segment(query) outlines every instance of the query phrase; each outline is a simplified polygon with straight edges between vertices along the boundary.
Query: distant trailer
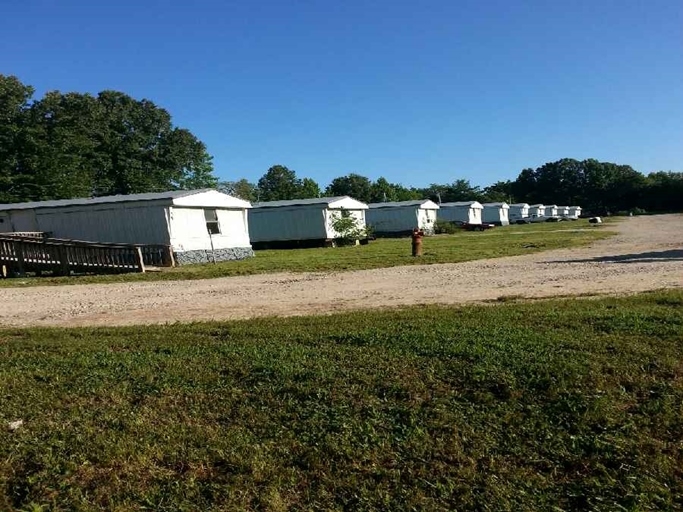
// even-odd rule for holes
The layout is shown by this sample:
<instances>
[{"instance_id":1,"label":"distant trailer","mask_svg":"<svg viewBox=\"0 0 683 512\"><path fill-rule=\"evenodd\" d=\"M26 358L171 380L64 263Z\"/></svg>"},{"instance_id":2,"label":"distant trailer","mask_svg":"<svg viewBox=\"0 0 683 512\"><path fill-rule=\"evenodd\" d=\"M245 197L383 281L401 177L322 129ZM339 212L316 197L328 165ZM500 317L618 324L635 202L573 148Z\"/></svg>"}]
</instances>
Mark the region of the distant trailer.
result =
<instances>
[{"instance_id":1,"label":"distant trailer","mask_svg":"<svg viewBox=\"0 0 683 512\"><path fill-rule=\"evenodd\" d=\"M382 236L397 236L410 234L416 227L426 234L433 234L439 206L430 200L415 200L410 201L375 203L368 204L369 208L366 212L366 222L372 229L375 234Z\"/></svg>"},{"instance_id":2,"label":"distant trailer","mask_svg":"<svg viewBox=\"0 0 683 512\"><path fill-rule=\"evenodd\" d=\"M558 209L556 205L545 205L543 215L547 217L557 217L558 215Z\"/></svg>"},{"instance_id":3,"label":"distant trailer","mask_svg":"<svg viewBox=\"0 0 683 512\"><path fill-rule=\"evenodd\" d=\"M482 213L482 221L485 223L490 223L499 226L505 226L510 224L509 217L509 210L510 208L508 204L504 202L482 203L483 208Z\"/></svg>"},{"instance_id":4,"label":"distant trailer","mask_svg":"<svg viewBox=\"0 0 683 512\"><path fill-rule=\"evenodd\" d=\"M334 228L335 220L343 216L353 217L359 229L365 229L368 205L347 196L308 199L290 200L255 203L249 211L249 232L252 245L255 249L272 248L317 247L331 245L342 236Z\"/></svg>"},{"instance_id":5,"label":"distant trailer","mask_svg":"<svg viewBox=\"0 0 683 512\"><path fill-rule=\"evenodd\" d=\"M529 214L529 208L530 208L528 203L515 203L509 205L509 209L508 214L510 223L523 223L528 222Z\"/></svg>"},{"instance_id":6,"label":"distant trailer","mask_svg":"<svg viewBox=\"0 0 683 512\"><path fill-rule=\"evenodd\" d=\"M579 206L570 206L569 208L569 212L568 217L577 219L581 216L582 210L583 209Z\"/></svg>"},{"instance_id":7,"label":"distant trailer","mask_svg":"<svg viewBox=\"0 0 683 512\"><path fill-rule=\"evenodd\" d=\"M441 203L438 213L438 217L439 221L462 223L473 225L478 224L482 224L482 214L483 206L477 201L464 201L458 202Z\"/></svg>"},{"instance_id":8,"label":"distant trailer","mask_svg":"<svg viewBox=\"0 0 683 512\"><path fill-rule=\"evenodd\" d=\"M0 232L44 232L57 239L123 244L165 245L171 247L177 264L196 263L247 258L253 255L247 228L247 210L252 206L248 202L211 189L162 192L8 204L0 204Z\"/></svg>"},{"instance_id":9,"label":"distant trailer","mask_svg":"<svg viewBox=\"0 0 683 512\"><path fill-rule=\"evenodd\" d=\"M557 215L562 218L569 217L569 206L557 206Z\"/></svg>"},{"instance_id":10,"label":"distant trailer","mask_svg":"<svg viewBox=\"0 0 683 512\"><path fill-rule=\"evenodd\" d=\"M541 217L545 215L545 206L542 204L534 204L529 206L529 217Z\"/></svg>"}]
</instances>

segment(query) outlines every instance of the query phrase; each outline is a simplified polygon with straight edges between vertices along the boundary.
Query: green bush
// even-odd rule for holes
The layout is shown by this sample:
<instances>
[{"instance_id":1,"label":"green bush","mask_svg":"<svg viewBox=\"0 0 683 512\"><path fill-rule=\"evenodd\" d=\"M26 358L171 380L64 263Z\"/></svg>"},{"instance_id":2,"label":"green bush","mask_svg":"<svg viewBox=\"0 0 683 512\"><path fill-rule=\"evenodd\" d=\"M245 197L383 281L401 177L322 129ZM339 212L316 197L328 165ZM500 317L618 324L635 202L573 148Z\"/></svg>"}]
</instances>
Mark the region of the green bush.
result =
<instances>
[{"instance_id":1,"label":"green bush","mask_svg":"<svg viewBox=\"0 0 683 512\"><path fill-rule=\"evenodd\" d=\"M339 235L338 240L344 242L354 242L359 239L366 238L368 233L368 229L359 225L359 220L354 217L348 210L342 208L339 216L336 216L332 222L332 227Z\"/></svg>"},{"instance_id":2,"label":"green bush","mask_svg":"<svg viewBox=\"0 0 683 512\"><path fill-rule=\"evenodd\" d=\"M434 224L434 234L454 234L460 231L459 226L452 222L442 221L436 221Z\"/></svg>"}]
</instances>

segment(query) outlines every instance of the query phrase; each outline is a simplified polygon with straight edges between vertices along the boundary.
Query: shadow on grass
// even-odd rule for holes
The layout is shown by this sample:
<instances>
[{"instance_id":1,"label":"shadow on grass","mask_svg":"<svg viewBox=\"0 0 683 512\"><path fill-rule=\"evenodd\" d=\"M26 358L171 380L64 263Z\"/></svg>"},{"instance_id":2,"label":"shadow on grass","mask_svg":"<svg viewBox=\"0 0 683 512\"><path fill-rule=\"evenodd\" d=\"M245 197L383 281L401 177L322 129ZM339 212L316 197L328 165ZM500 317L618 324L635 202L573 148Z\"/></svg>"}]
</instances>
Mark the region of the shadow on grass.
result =
<instances>
[{"instance_id":1,"label":"shadow on grass","mask_svg":"<svg viewBox=\"0 0 683 512\"><path fill-rule=\"evenodd\" d=\"M554 261L551 263L574 263L597 262L626 263L640 263L649 262L672 261L683 261L683 249L674 249L670 250L632 254L605 256L590 258L559 261Z\"/></svg>"}]
</instances>

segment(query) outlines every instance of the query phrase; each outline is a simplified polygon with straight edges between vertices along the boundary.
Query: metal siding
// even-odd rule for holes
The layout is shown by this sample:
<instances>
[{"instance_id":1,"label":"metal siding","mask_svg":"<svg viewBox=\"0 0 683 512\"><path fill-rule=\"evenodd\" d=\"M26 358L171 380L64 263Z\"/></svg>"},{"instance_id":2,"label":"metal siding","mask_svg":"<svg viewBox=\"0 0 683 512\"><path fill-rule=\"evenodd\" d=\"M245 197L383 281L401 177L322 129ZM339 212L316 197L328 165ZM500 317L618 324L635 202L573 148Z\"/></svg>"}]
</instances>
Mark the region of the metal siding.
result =
<instances>
[{"instance_id":1,"label":"metal siding","mask_svg":"<svg viewBox=\"0 0 683 512\"><path fill-rule=\"evenodd\" d=\"M18 210L9 212L10 221L13 231L20 232L34 232L39 231L36 216L35 210Z\"/></svg>"},{"instance_id":2,"label":"metal siding","mask_svg":"<svg viewBox=\"0 0 683 512\"><path fill-rule=\"evenodd\" d=\"M125 243L154 244L169 244L169 236L164 207L160 205L153 205L116 203L94 206L36 210L38 230L52 233L53 237L90 241Z\"/></svg>"},{"instance_id":3,"label":"metal siding","mask_svg":"<svg viewBox=\"0 0 683 512\"><path fill-rule=\"evenodd\" d=\"M9 213L0 211L0 232L11 232L13 231L10 220Z\"/></svg>"},{"instance_id":4,"label":"metal siding","mask_svg":"<svg viewBox=\"0 0 683 512\"><path fill-rule=\"evenodd\" d=\"M209 235L203 208L193 208L174 207L170 208L171 244L174 250L180 252L198 250L222 249L241 247L251 247L245 221L244 209L233 209L211 208L216 210L220 230L220 234Z\"/></svg>"},{"instance_id":5,"label":"metal siding","mask_svg":"<svg viewBox=\"0 0 683 512\"><path fill-rule=\"evenodd\" d=\"M425 229L429 230L433 229L433 222L436 220L437 210L433 209L422 209L417 205L408 205L410 206L396 207L372 208L366 211L367 223L372 226L376 232L402 232L411 230L417 227L421 229Z\"/></svg>"},{"instance_id":6,"label":"metal siding","mask_svg":"<svg viewBox=\"0 0 683 512\"><path fill-rule=\"evenodd\" d=\"M483 210L482 217L483 222L490 223L499 223L502 225L508 225L509 223L508 209L500 207L487 207L485 206Z\"/></svg>"},{"instance_id":7,"label":"metal siding","mask_svg":"<svg viewBox=\"0 0 683 512\"><path fill-rule=\"evenodd\" d=\"M451 222L455 221L471 223L472 224L481 224L481 209L477 208L473 208L466 206L445 206L443 203L437 213L437 217L441 220Z\"/></svg>"},{"instance_id":8,"label":"metal siding","mask_svg":"<svg viewBox=\"0 0 683 512\"><path fill-rule=\"evenodd\" d=\"M264 208L255 208L248 211L248 223L249 235L252 242L284 241L299 240L329 239L327 227L328 222L327 209L318 205L299 206Z\"/></svg>"}]
</instances>

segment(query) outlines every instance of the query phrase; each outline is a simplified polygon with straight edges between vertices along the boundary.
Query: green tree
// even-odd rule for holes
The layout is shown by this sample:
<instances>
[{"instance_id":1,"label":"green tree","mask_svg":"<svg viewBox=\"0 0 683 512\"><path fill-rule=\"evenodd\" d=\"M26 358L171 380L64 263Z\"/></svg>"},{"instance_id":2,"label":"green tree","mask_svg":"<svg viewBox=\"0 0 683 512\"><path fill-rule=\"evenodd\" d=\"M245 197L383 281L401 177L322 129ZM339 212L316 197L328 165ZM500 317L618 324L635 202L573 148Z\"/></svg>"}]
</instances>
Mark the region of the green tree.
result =
<instances>
[{"instance_id":1,"label":"green tree","mask_svg":"<svg viewBox=\"0 0 683 512\"><path fill-rule=\"evenodd\" d=\"M295 172L282 165L274 165L258 180L258 188L260 192L260 201L272 201L297 199L301 186L301 182L297 177Z\"/></svg>"},{"instance_id":2,"label":"green tree","mask_svg":"<svg viewBox=\"0 0 683 512\"><path fill-rule=\"evenodd\" d=\"M0 201L21 201L160 191L173 189L210 188L216 185L211 158L204 144L187 130L172 126L169 113L147 100L136 100L121 92L103 91L95 97L90 94L49 92L42 98L29 104L33 89L20 83L16 78L0 76Z\"/></svg>"},{"instance_id":3,"label":"green tree","mask_svg":"<svg viewBox=\"0 0 683 512\"><path fill-rule=\"evenodd\" d=\"M229 181L219 182L217 188L220 191L247 201L254 202L258 201L259 198L257 186L246 179L243 178L237 181Z\"/></svg>"},{"instance_id":4,"label":"green tree","mask_svg":"<svg viewBox=\"0 0 683 512\"><path fill-rule=\"evenodd\" d=\"M420 191L424 197L427 197L433 201L438 202L475 201L480 201L485 200L481 190L478 186L472 186L469 180L459 179L450 184L432 184L428 187Z\"/></svg>"},{"instance_id":5,"label":"green tree","mask_svg":"<svg viewBox=\"0 0 683 512\"><path fill-rule=\"evenodd\" d=\"M675 212L679 212L683 211L683 172L660 171L650 173L645 177L646 183L645 199L642 206L650 211Z\"/></svg>"},{"instance_id":6,"label":"green tree","mask_svg":"<svg viewBox=\"0 0 683 512\"><path fill-rule=\"evenodd\" d=\"M24 84L15 76L0 75L0 202L14 202L23 200L30 192L30 181L25 173L22 162L23 157L22 146L27 143L26 124L26 119L30 101L34 92L33 88Z\"/></svg>"},{"instance_id":7,"label":"green tree","mask_svg":"<svg viewBox=\"0 0 683 512\"><path fill-rule=\"evenodd\" d=\"M367 203L371 201L371 197L372 183L368 178L358 174L352 173L345 176L335 178L326 189L326 195L331 196L349 196L359 201Z\"/></svg>"},{"instance_id":8,"label":"green tree","mask_svg":"<svg viewBox=\"0 0 683 512\"><path fill-rule=\"evenodd\" d=\"M421 199L422 197L417 190L404 187L403 185L389 182L386 178L381 177L371 184L370 201L374 203L379 202L406 201L410 200Z\"/></svg>"},{"instance_id":9,"label":"green tree","mask_svg":"<svg viewBox=\"0 0 683 512\"><path fill-rule=\"evenodd\" d=\"M483 189L483 200L487 202L504 202L509 203L514 202L514 199L512 191L512 182L508 180L506 181L499 181Z\"/></svg>"},{"instance_id":10,"label":"green tree","mask_svg":"<svg viewBox=\"0 0 683 512\"><path fill-rule=\"evenodd\" d=\"M319 186L317 182L310 178L304 178L300 183L298 192L297 193L297 199L317 198L321 196L321 191Z\"/></svg>"},{"instance_id":11,"label":"green tree","mask_svg":"<svg viewBox=\"0 0 683 512\"><path fill-rule=\"evenodd\" d=\"M579 161L572 159L563 159L556 162L547 163L536 169L524 169L512 185L512 189L517 199L530 203L539 202L582 206L586 212L602 214L611 212L624 211L638 207L646 201L647 181L643 175L629 166L605 162L600 162L594 159Z\"/></svg>"},{"instance_id":12,"label":"green tree","mask_svg":"<svg viewBox=\"0 0 683 512\"><path fill-rule=\"evenodd\" d=\"M187 130L173 127L169 113L147 100L137 101L122 93L114 91L103 91L97 98L102 118L101 130L97 135L99 144L98 161L97 193L101 195L138 193L180 188L212 188L218 183L212 174L213 167L205 145Z\"/></svg>"}]
</instances>

